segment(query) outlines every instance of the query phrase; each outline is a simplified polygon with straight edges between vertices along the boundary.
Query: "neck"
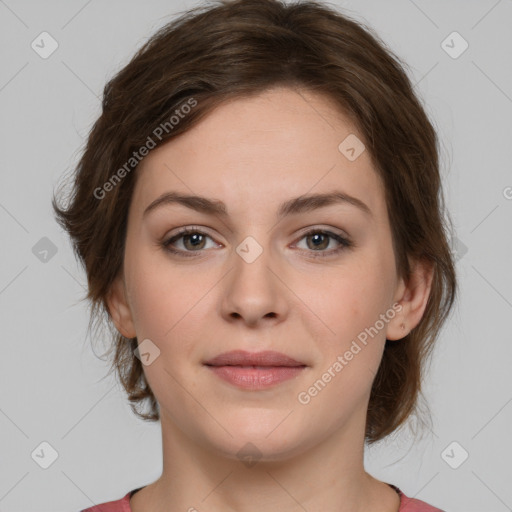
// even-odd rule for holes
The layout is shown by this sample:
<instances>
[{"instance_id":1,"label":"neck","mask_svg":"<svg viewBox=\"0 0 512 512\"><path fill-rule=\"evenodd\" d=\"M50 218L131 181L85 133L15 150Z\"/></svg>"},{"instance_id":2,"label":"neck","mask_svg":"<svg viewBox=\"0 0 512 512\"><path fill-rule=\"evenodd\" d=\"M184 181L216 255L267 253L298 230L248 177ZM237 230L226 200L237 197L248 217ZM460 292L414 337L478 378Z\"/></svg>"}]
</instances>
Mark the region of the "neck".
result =
<instances>
[{"instance_id":1,"label":"neck","mask_svg":"<svg viewBox=\"0 0 512 512\"><path fill-rule=\"evenodd\" d=\"M149 509L159 512L178 510L194 511L207 509L213 512L251 512L277 509L283 512L311 511L316 510L343 512L398 512L400 500L394 489L365 472L363 462L364 438L356 436L358 432L365 432L360 422L365 420L364 416L353 422L335 430L320 443L306 449L302 446L292 453L279 453L279 447L272 447L269 438L260 441L259 446L268 449L254 451L252 459L246 455L252 451L245 443L233 443L232 449L227 449L224 443L220 449L200 443L190 432L185 433L174 424L172 420L161 410L162 434L164 463L161 478L134 495L131 501L132 512Z\"/></svg>"}]
</instances>

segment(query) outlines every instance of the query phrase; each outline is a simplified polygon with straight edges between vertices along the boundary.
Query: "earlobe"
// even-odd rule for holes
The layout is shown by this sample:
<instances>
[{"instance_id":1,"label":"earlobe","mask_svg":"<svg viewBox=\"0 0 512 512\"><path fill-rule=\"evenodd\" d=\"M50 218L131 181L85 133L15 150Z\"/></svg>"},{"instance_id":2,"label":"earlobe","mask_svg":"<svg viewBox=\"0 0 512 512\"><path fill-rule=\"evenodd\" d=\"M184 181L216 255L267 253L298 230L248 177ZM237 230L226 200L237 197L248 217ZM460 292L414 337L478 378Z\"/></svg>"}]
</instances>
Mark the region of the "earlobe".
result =
<instances>
[{"instance_id":1,"label":"earlobe","mask_svg":"<svg viewBox=\"0 0 512 512\"><path fill-rule=\"evenodd\" d=\"M111 287L107 300L109 312L118 331L126 338L132 338L136 337L131 311L126 296L126 291L122 277L123 276L118 276Z\"/></svg>"},{"instance_id":2,"label":"earlobe","mask_svg":"<svg viewBox=\"0 0 512 512\"><path fill-rule=\"evenodd\" d=\"M398 340L403 338L408 335L411 330L419 324L424 313L427 304L431 289L434 271L432 263L425 260L418 260L414 263L410 278L407 283L401 280L394 301L401 305L401 309L388 324L386 335L387 340Z\"/></svg>"}]
</instances>

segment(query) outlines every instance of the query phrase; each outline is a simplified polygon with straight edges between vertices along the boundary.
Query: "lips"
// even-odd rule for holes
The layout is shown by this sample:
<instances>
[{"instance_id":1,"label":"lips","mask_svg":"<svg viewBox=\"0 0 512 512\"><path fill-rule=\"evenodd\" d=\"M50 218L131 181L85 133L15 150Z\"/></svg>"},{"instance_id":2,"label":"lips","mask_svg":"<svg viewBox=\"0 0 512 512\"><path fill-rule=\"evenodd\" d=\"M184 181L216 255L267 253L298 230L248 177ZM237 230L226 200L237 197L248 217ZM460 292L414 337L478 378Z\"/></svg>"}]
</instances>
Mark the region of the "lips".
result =
<instances>
[{"instance_id":1,"label":"lips","mask_svg":"<svg viewBox=\"0 0 512 512\"><path fill-rule=\"evenodd\" d=\"M296 360L281 353L274 351L264 351L253 353L241 350L236 350L223 353L205 362L204 365L217 367L226 366L253 367L304 367L308 365Z\"/></svg>"},{"instance_id":2,"label":"lips","mask_svg":"<svg viewBox=\"0 0 512 512\"><path fill-rule=\"evenodd\" d=\"M231 385L247 391L255 391L267 389L299 376L304 372L307 365L281 353L273 351L264 351L255 353L239 350L223 353L205 362L206 368L218 377Z\"/></svg>"}]
</instances>

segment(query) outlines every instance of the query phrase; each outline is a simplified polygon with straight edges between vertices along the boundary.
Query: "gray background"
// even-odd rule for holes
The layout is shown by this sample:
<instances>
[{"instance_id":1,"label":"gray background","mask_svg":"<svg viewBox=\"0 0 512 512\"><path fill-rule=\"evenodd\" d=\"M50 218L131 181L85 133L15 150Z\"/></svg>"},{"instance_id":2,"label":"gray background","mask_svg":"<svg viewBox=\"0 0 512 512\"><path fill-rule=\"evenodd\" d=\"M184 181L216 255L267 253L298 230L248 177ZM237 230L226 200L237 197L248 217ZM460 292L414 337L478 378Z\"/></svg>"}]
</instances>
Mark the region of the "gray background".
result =
<instances>
[{"instance_id":1,"label":"gray background","mask_svg":"<svg viewBox=\"0 0 512 512\"><path fill-rule=\"evenodd\" d=\"M156 29L196 2L174 1L28 1L0 0L0 29L2 65L0 71L0 219L1 225L0 305L3 349L0 361L0 512L74 511L123 496L128 490L154 481L161 473L160 426L139 421L131 412L118 383L106 375L108 365L97 358L86 335L88 316L86 305L79 302L84 292L85 275L75 262L68 239L53 220L50 204L51 192L64 174L74 167L91 125L100 112L100 99L104 83L129 60L133 53ZM447 202L458 236L453 242L460 282L461 298L440 338L424 388L432 414L432 430L417 443L405 429L366 452L366 469L379 479L398 485L408 494L452 512L503 512L512 510L511 440L512 406L510 321L512 317L511 229L512 207L512 65L512 0L453 1L357 1L332 3L372 27L410 67L409 73L442 139L442 166ZM30 45L45 30L58 42L58 49L45 60ZM442 42L455 30L470 44L467 50L455 59L448 54ZM34 460L45 440L59 454L54 463L45 470ZM461 39L447 39L452 53L461 50ZM461 465L463 449L470 455Z\"/></svg>"}]
</instances>

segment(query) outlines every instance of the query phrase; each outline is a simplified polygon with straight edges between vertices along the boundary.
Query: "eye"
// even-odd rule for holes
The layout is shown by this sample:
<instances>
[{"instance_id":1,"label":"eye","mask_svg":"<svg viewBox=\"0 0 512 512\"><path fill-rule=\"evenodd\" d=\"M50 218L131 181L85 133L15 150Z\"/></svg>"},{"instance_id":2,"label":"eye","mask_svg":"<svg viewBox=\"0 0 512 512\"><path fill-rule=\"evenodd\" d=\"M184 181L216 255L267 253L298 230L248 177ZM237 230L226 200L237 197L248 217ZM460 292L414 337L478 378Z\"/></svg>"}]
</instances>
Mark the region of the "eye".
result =
<instances>
[{"instance_id":1,"label":"eye","mask_svg":"<svg viewBox=\"0 0 512 512\"><path fill-rule=\"evenodd\" d=\"M304 252L309 252L308 256L317 257L325 257L334 255L344 250L353 246L353 243L348 239L338 234L329 231L317 229L313 229L303 234L299 240L311 240L311 243L306 243L308 250ZM209 235L197 228L191 227L183 229L162 243L165 250L177 255L187 257L196 256L192 253L199 253L203 250L208 249L205 245L207 239L213 240ZM325 250L333 239L339 245L329 251ZM181 242L184 247L177 249L173 247L177 242Z\"/></svg>"},{"instance_id":2,"label":"eye","mask_svg":"<svg viewBox=\"0 0 512 512\"><path fill-rule=\"evenodd\" d=\"M205 248L205 242L206 238L212 239L210 236L196 228L184 228L177 234L163 242L164 248L170 252L173 253L185 256L193 256L193 254L185 254L188 252L199 252ZM171 247L177 241L182 239L185 250L181 249L177 250Z\"/></svg>"},{"instance_id":3,"label":"eye","mask_svg":"<svg viewBox=\"0 0 512 512\"><path fill-rule=\"evenodd\" d=\"M306 239L307 240L306 244L313 257L325 257L333 255L353 246L352 242L346 238L332 232L318 229L314 229L304 233L300 240ZM323 250L328 247L331 240L333 240L338 243L338 247L329 251ZM311 239L311 243L307 242Z\"/></svg>"}]
</instances>

